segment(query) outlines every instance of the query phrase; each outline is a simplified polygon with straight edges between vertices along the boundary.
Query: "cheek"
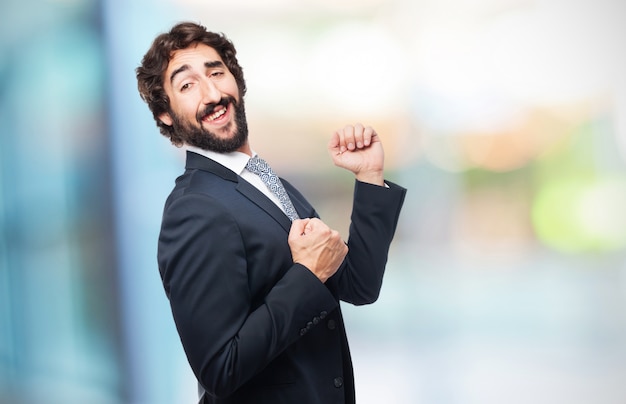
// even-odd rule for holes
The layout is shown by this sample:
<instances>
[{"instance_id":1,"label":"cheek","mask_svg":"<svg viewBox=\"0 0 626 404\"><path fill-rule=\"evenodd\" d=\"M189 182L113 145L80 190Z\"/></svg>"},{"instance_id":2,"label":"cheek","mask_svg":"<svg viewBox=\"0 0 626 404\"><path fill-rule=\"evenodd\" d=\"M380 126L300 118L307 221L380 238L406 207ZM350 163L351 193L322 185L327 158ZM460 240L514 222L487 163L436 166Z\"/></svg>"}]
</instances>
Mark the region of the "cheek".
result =
<instances>
[{"instance_id":1,"label":"cheek","mask_svg":"<svg viewBox=\"0 0 626 404\"><path fill-rule=\"evenodd\" d=\"M224 88L224 92L234 97L238 100L239 100L240 96L240 92L239 87L233 75L230 79L225 85Z\"/></svg>"},{"instance_id":2,"label":"cheek","mask_svg":"<svg viewBox=\"0 0 626 404\"><path fill-rule=\"evenodd\" d=\"M180 116L187 117L187 118L192 117L196 118L194 117L198 114L197 113L198 104L187 101L188 102L184 102L180 103L174 107L174 111Z\"/></svg>"}]
</instances>

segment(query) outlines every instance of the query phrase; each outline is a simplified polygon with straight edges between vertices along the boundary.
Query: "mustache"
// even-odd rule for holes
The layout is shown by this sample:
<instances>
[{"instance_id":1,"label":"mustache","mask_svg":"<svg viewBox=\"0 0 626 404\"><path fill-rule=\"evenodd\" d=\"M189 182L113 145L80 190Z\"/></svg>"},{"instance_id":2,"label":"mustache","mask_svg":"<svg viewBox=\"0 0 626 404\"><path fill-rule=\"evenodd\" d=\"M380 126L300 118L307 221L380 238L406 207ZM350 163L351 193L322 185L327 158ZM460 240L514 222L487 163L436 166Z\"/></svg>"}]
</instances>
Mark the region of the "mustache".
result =
<instances>
[{"instance_id":1,"label":"mustache","mask_svg":"<svg viewBox=\"0 0 626 404\"><path fill-rule=\"evenodd\" d=\"M220 102L207 104L203 110L199 111L196 117L200 123L204 117L210 114L214 111L217 106L224 106L226 109L231 102L235 106L237 106L237 101L231 96L225 96L220 99Z\"/></svg>"}]
</instances>

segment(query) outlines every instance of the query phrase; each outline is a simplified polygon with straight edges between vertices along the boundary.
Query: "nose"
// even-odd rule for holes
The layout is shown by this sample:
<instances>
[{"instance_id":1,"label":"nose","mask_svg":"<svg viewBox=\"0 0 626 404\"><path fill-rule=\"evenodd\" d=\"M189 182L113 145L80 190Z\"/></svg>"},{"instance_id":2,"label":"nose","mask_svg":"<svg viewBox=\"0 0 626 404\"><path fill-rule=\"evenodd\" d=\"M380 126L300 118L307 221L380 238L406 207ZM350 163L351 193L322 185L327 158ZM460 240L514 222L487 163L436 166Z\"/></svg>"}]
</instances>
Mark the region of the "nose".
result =
<instances>
[{"instance_id":1,"label":"nose","mask_svg":"<svg viewBox=\"0 0 626 404\"><path fill-rule=\"evenodd\" d=\"M206 78L202 82L202 102L205 104L216 103L221 100L221 91L217 87L214 82L209 79L210 78Z\"/></svg>"}]
</instances>

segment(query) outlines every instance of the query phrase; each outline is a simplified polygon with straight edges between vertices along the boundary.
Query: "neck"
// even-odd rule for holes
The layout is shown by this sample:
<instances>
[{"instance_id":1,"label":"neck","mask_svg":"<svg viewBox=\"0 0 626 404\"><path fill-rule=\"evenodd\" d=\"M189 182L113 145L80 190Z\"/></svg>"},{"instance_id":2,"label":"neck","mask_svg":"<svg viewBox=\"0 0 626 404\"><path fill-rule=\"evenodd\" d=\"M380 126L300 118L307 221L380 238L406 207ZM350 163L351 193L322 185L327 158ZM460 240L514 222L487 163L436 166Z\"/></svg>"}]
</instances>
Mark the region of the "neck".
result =
<instances>
[{"instance_id":1,"label":"neck","mask_svg":"<svg viewBox=\"0 0 626 404\"><path fill-rule=\"evenodd\" d=\"M252 150L248 141L246 141L241 147L236 150L243 153L244 153L250 156L252 156Z\"/></svg>"}]
</instances>

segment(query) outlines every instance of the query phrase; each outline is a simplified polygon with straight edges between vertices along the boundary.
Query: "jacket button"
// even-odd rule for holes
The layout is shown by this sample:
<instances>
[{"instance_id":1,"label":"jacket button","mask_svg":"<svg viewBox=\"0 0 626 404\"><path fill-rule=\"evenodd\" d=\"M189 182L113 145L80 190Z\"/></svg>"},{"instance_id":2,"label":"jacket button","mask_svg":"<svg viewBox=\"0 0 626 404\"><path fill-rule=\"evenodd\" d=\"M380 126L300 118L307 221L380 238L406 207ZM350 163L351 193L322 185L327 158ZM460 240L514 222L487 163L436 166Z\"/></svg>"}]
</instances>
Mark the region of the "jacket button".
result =
<instances>
[{"instance_id":1,"label":"jacket button","mask_svg":"<svg viewBox=\"0 0 626 404\"><path fill-rule=\"evenodd\" d=\"M300 331L300 336L302 336L306 334L307 333L307 329L306 328L302 328Z\"/></svg>"},{"instance_id":2,"label":"jacket button","mask_svg":"<svg viewBox=\"0 0 626 404\"><path fill-rule=\"evenodd\" d=\"M336 322L332 319L330 319L327 324L328 329L333 330L336 328Z\"/></svg>"},{"instance_id":3,"label":"jacket button","mask_svg":"<svg viewBox=\"0 0 626 404\"><path fill-rule=\"evenodd\" d=\"M327 315L327 312L326 311L322 311L320 314L320 319L324 319Z\"/></svg>"},{"instance_id":4,"label":"jacket button","mask_svg":"<svg viewBox=\"0 0 626 404\"><path fill-rule=\"evenodd\" d=\"M320 321L320 317L316 317L318 316L314 317L312 321L313 323L313 324L317 325Z\"/></svg>"},{"instance_id":5,"label":"jacket button","mask_svg":"<svg viewBox=\"0 0 626 404\"><path fill-rule=\"evenodd\" d=\"M312 322L308 322L306 328L308 330L312 329L313 327L314 326Z\"/></svg>"},{"instance_id":6,"label":"jacket button","mask_svg":"<svg viewBox=\"0 0 626 404\"><path fill-rule=\"evenodd\" d=\"M333 380L335 388L339 388L343 386L343 378L341 377L337 377Z\"/></svg>"}]
</instances>

